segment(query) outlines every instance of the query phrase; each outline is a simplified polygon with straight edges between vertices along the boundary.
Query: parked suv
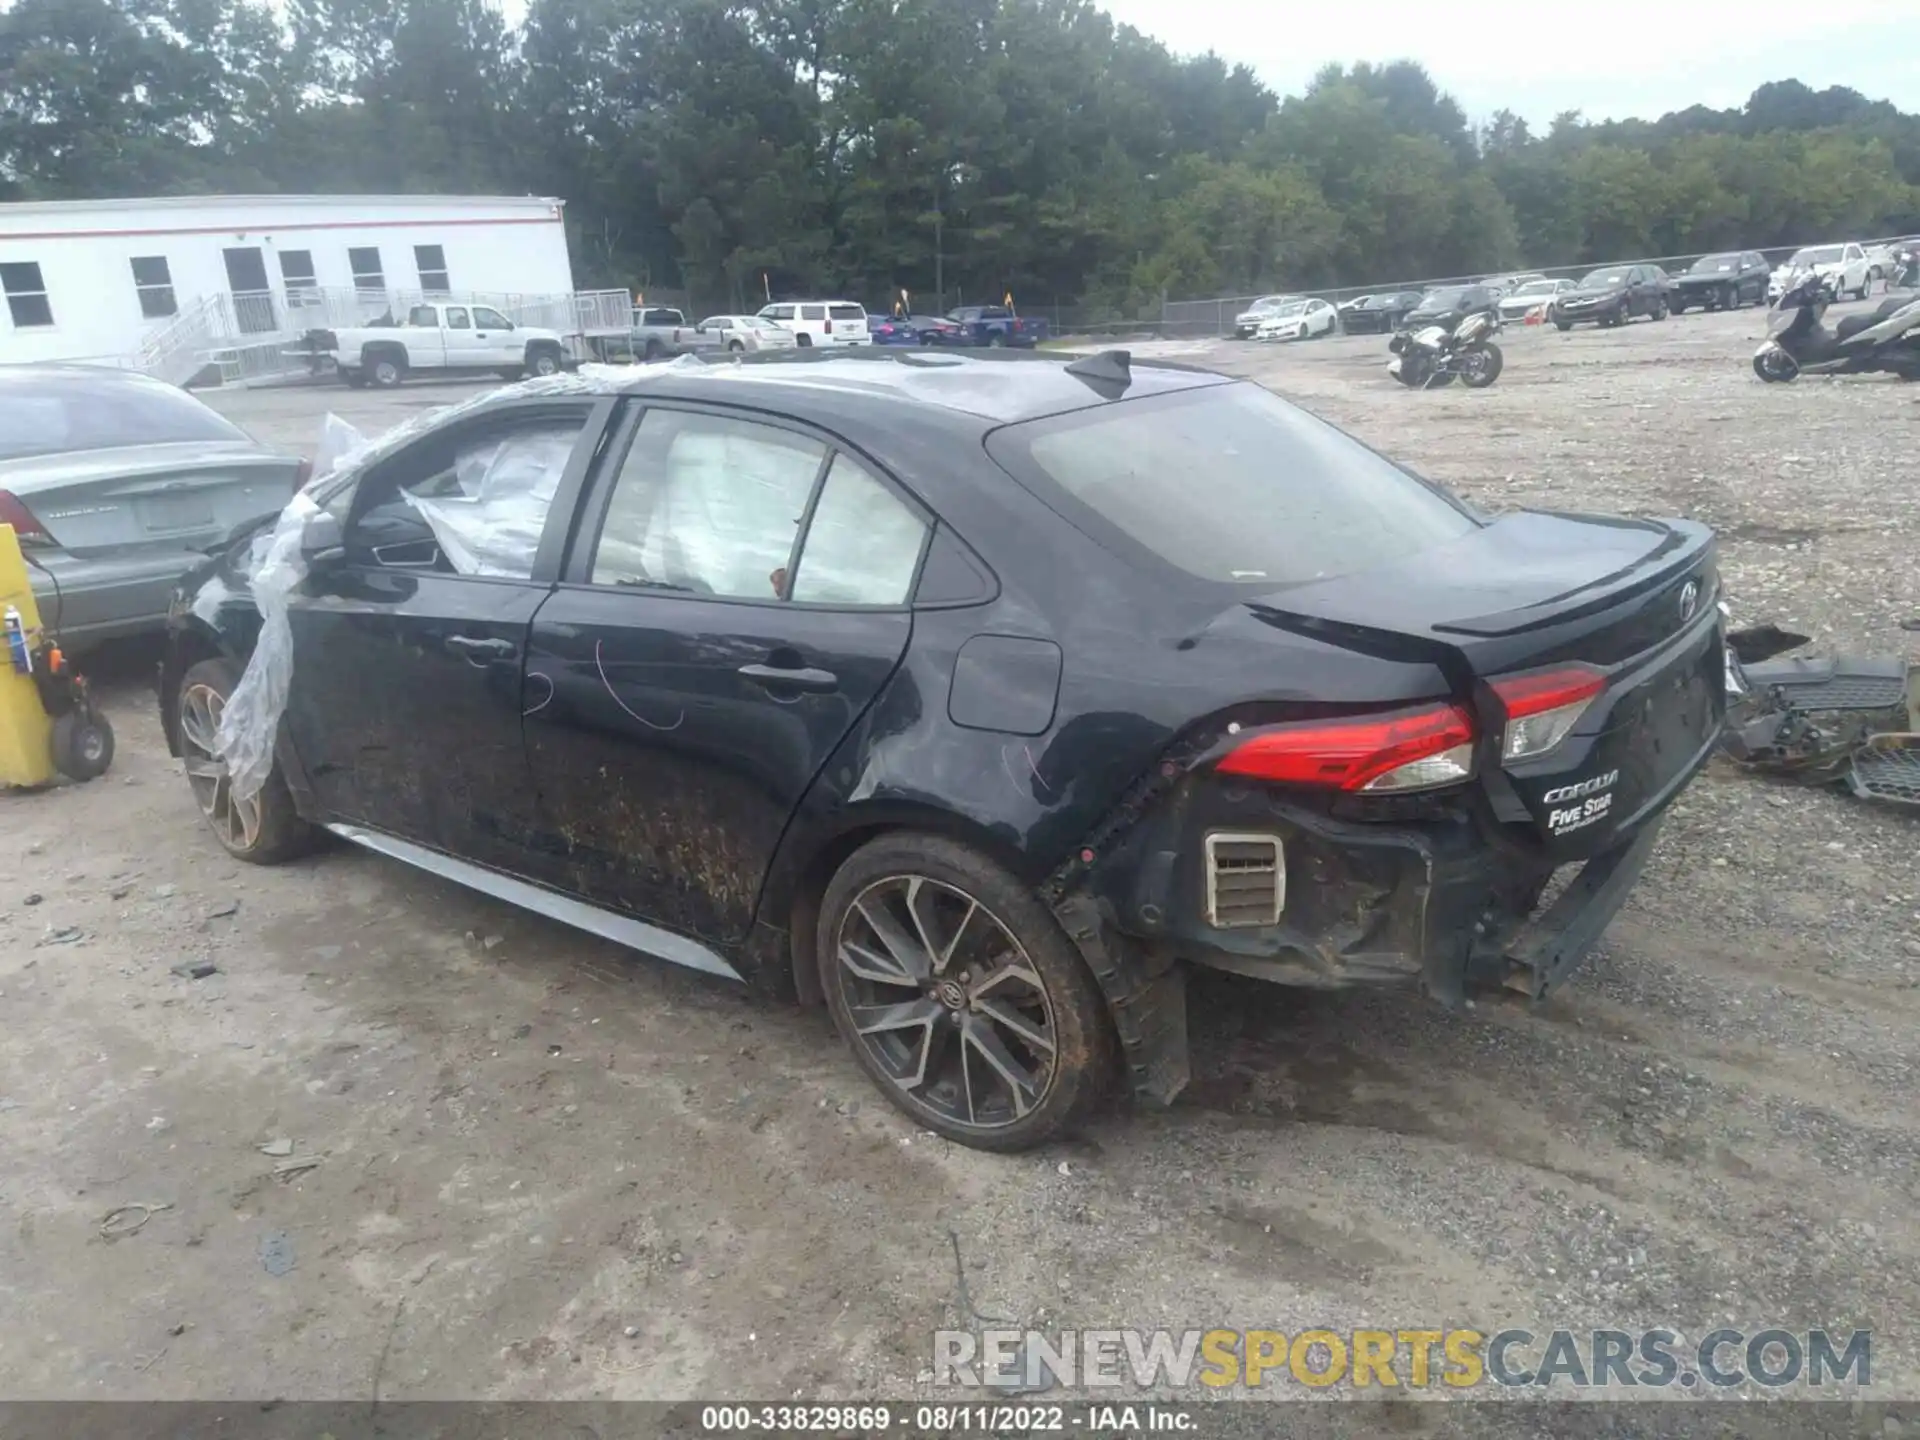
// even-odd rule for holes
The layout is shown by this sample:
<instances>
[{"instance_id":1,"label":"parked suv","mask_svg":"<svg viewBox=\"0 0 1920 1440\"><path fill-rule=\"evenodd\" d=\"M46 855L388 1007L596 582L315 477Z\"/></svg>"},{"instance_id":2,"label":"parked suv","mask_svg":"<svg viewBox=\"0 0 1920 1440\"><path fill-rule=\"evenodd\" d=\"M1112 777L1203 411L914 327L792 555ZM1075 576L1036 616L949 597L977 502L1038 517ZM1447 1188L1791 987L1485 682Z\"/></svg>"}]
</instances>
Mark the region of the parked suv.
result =
<instances>
[{"instance_id":1,"label":"parked suv","mask_svg":"<svg viewBox=\"0 0 1920 1440\"><path fill-rule=\"evenodd\" d=\"M1550 316L1560 331L1570 330L1575 323L1594 322L1604 327L1623 325L1635 315L1645 315L1654 320L1664 320L1669 313L1671 280L1659 266L1644 264L1602 266L1591 271L1572 289L1556 297Z\"/></svg>"},{"instance_id":2,"label":"parked suv","mask_svg":"<svg viewBox=\"0 0 1920 1440\"><path fill-rule=\"evenodd\" d=\"M759 317L773 322L792 332L800 348L843 345L865 345L871 343L867 313L861 304L843 301L795 301L765 305L758 313Z\"/></svg>"}]
</instances>

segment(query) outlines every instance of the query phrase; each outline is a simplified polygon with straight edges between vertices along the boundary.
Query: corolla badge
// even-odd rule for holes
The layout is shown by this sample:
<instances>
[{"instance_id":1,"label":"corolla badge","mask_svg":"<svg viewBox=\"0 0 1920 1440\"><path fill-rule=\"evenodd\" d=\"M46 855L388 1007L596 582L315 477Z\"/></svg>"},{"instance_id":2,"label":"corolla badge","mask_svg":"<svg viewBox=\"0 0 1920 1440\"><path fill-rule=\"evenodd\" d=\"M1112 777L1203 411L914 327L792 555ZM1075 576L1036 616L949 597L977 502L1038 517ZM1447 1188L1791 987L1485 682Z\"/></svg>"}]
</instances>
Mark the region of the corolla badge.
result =
<instances>
[{"instance_id":1,"label":"corolla badge","mask_svg":"<svg viewBox=\"0 0 1920 1440\"><path fill-rule=\"evenodd\" d=\"M1697 609L1700 589L1697 581L1689 580L1682 588L1679 595L1678 607L1680 621L1684 624L1692 619Z\"/></svg>"}]
</instances>

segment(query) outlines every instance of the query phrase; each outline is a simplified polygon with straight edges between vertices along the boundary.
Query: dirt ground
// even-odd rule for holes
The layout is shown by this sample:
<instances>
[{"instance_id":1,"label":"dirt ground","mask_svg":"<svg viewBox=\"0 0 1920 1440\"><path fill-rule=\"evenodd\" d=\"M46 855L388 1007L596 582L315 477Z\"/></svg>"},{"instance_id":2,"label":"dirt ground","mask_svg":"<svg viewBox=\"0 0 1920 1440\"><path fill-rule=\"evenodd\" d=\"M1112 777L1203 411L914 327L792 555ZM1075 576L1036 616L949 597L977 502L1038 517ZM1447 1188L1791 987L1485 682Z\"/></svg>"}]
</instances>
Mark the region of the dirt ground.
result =
<instances>
[{"instance_id":1,"label":"dirt ground","mask_svg":"<svg viewBox=\"0 0 1920 1440\"><path fill-rule=\"evenodd\" d=\"M775 1007L344 846L277 871L237 865L204 832L178 765L166 756L143 666L122 654L106 679L120 755L101 781L0 799L9 881L0 902L0 1311L0 1395L16 1398L597 1398L930 1396L931 1330L962 1323L951 1231L978 1311L1047 1327L1673 1327L1694 1340L1720 1326L1873 1328L1873 1388L1886 1398L1920 1396L1920 1068L1920 818L1713 770L1684 796L1634 897L1578 980L1539 1011L1488 1005L1454 1016L1411 994L1302 994L1218 976L1195 983L1192 1089L1170 1112L1112 1112L1082 1142L1021 1158L975 1154L916 1131L873 1093L820 1014ZM1507 372L1489 392L1403 393L1385 376L1382 338L1195 347L1184 357L1254 377L1484 504L1692 515L1717 526L1735 618L1805 629L1823 647L1901 651L1900 619L1920 614L1920 388L1874 379L1761 386L1746 365L1763 317L1753 310L1570 334L1510 329ZM328 407L370 430L467 392L422 384L391 393L283 390L212 397L262 438L310 447ZM134 1234L103 1239L103 1218L129 1204L156 1207ZM1462 1424L1422 1406L1396 1428L1438 1434ZM206 958L219 972L194 981L172 968Z\"/></svg>"}]
</instances>

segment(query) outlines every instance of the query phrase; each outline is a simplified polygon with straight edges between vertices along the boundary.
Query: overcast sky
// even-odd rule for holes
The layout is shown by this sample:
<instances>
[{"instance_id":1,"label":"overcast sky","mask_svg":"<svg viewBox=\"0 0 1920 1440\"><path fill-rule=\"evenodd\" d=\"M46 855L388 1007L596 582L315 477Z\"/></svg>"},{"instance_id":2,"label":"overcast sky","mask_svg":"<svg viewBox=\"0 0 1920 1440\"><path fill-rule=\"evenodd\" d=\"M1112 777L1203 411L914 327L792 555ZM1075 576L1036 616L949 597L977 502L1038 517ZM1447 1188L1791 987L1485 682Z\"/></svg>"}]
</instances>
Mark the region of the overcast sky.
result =
<instances>
[{"instance_id":1,"label":"overcast sky","mask_svg":"<svg viewBox=\"0 0 1920 1440\"><path fill-rule=\"evenodd\" d=\"M1364 0L1343 4L1285 4L1270 0L1101 0L1108 12L1184 54L1214 50L1230 62L1245 62L1280 94L1298 93L1328 61L1415 59L1480 122L1500 108L1513 109L1539 130L1562 110L1579 109L1590 119L1654 117L1696 103L1722 108L1739 106L1761 82L1796 77L1816 89L1842 84L1910 111L1920 110L1920 0L1839 0L1835 3L1768 5L1751 0L1612 0L1561 10L1510 0Z\"/></svg>"}]
</instances>

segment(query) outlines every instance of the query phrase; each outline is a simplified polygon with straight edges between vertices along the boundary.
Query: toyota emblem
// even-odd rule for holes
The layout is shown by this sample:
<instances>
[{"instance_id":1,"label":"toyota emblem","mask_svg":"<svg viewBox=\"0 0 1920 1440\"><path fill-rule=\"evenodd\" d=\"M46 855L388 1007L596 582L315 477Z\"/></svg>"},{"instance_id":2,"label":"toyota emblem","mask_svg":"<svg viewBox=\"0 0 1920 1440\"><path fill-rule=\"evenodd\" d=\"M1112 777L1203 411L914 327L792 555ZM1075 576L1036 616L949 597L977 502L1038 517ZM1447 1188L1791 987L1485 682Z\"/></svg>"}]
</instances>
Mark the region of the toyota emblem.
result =
<instances>
[{"instance_id":1,"label":"toyota emblem","mask_svg":"<svg viewBox=\"0 0 1920 1440\"><path fill-rule=\"evenodd\" d=\"M1697 581L1689 580L1682 588L1679 595L1679 616L1682 624L1690 621L1696 612L1699 596L1699 586Z\"/></svg>"}]
</instances>

